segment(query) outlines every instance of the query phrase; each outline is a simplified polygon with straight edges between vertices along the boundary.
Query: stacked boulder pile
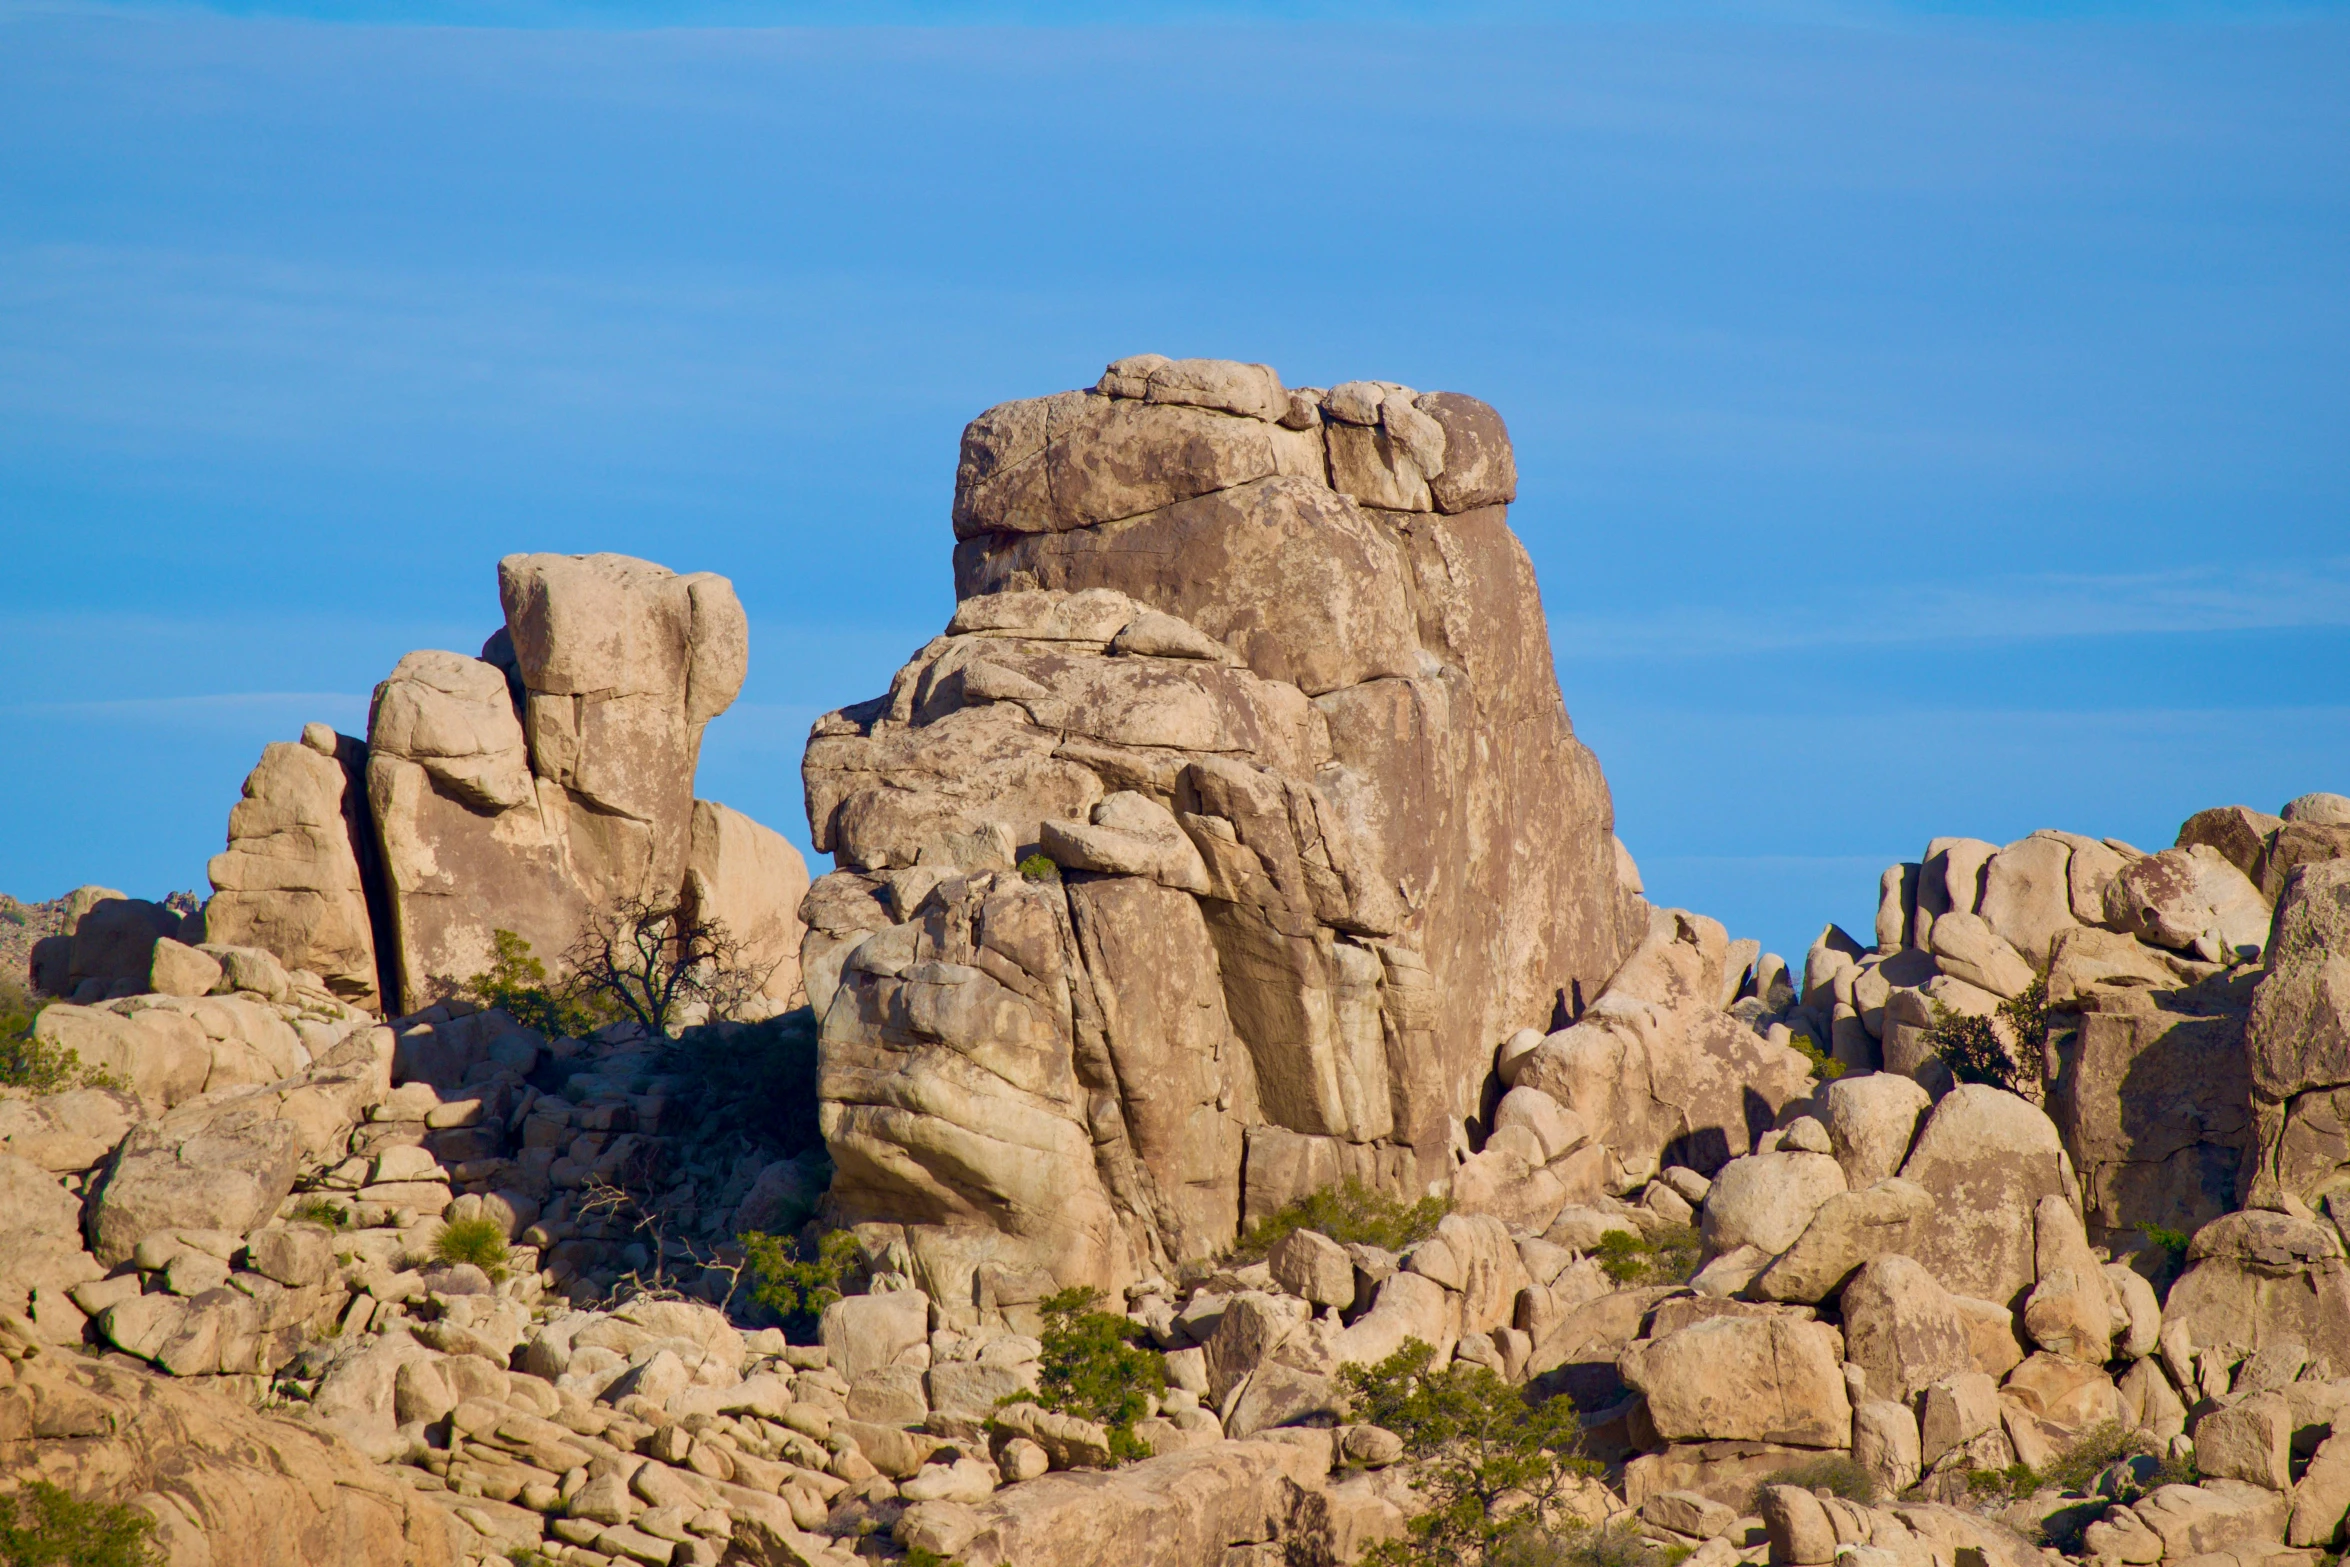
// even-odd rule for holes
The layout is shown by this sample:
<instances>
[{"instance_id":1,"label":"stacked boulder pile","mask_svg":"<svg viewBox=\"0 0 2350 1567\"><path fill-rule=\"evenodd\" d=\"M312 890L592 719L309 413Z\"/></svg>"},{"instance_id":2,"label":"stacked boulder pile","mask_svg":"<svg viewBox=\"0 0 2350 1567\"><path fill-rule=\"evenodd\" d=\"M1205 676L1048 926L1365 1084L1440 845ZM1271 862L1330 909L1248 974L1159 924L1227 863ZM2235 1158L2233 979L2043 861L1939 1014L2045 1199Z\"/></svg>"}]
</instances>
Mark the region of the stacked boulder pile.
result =
<instances>
[{"instance_id":1,"label":"stacked boulder pile","mask_svg":"<svg viewBox=\"0 0 2350 1567\"><path fill-rule=\"evenodd\" d=\"M254 769L202 911L84 888L29 958L46 1006L30 1044L96 1078L0 1092L0 1471L139 1507L174 1567L236 1562L826 1564L942 1557L970 1567L1240 1567L1349 1562L1406 1532L1443 1460L1360 1418L1349 1378L1411 1347L1574 1409L1591 1459L1549 1520L1718 1566L2317 1563L2350 1513L2350 1214L2350 799L2199 812L2164 851L2049 831L2004 846L1946 838L1885 874L1873 947L1830 927L1796 973L1702 914L1651 906L1558 692L1530 569L1505 520L1515 469L1500 418L1475 399L1375 382L1289 389L1266 366L1136 356L1089 389L992 408L966 430L955 500L957 610L880 697L819 719L803 767L812 835L837 866L813 885L779 837L691 792L700 731L742 682L743 618L726 581L616 557L510 556L499 568L506 623L479 656L411 654L378 691L364 743L315 725ZM551 1038L466 995L511 931L552 959L598 919L645 899L718 915L766 976L742 1019ZM1163 1373L1128 1429L1066 1409L1046 1341L1073 1286L1110 1304ZM796 1343L749 1301L745 1232L836 1242L844 1289ZM1390 1248L1296 1222L1336 1204L1416 1217ZM752 1099L783 1032L816 1057L797 1099ZM1986 1020L2002 1063L1950 1065L1941 1052L1958 1020ZM444 1244L454 1226L504 1239L473 1262Z\"/></svg>"}]
</instances>

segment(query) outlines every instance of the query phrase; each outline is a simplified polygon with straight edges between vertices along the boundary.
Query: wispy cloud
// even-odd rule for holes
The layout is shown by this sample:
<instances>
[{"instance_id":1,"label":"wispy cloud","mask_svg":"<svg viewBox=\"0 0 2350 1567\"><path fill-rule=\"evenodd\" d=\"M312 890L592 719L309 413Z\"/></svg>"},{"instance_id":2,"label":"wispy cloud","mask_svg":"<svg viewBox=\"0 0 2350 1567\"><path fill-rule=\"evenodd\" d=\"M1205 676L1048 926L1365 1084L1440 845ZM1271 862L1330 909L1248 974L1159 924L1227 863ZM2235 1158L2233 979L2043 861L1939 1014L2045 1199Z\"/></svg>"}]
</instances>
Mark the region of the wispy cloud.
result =
<instances>
[{"instance_id":1,"label":"wispy cloud","mask_svg":"<svg viewBox=\"0 0 2350 1567\"><path fill-rule=\"evenodd\" d=\"M1792 616L1781 603L1758 608L1673 605L1649 614L1597 615L1569 612L1551 617L1553 645L1560 657L1572 659L1707 657L1787 649L1932 643L2013 642L2086 637L2350 627L2350 556L2302 563L2290 571L2212 566L2133 574L2030 574L1949 585L1889 583L1840 589L1841 608L1830 615Z\"/></svg>"}]
</instances>

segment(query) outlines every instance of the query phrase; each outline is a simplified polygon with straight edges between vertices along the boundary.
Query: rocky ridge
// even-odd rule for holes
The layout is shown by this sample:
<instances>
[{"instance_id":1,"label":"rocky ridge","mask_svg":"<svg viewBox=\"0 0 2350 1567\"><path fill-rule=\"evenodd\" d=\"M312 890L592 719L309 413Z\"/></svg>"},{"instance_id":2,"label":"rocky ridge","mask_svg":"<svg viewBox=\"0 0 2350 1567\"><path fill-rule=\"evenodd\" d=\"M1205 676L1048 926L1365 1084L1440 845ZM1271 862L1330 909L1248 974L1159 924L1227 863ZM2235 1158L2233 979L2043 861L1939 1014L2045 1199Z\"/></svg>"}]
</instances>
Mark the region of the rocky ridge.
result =
<instances>
[{"instance_id":1,"label":"rocky ridge","mask_svg":"<svg viewBox=\"0 0 2350 1567\"><path fill-rule=\"evenodd\" d=\"M1515 483L1500 419L1475 400L1371 382L1294 392L1263 367L1145 357L1113 363L1096 389L992 409L967 432L956 500L958 611L881 698L818 721L805 766L812 828L840 865L806 892L745 821L690 797L694 737L741 679L724 584L609 557L512 557L500 571L509 624L477 660L415 654L382 690L366 747L320 729L263 757L202 915L97 893L31 965L51 993L33 1040L105 1073L103 1084L0 1098L0 1472L134 1504L177 1567L223 1560L849 1563L927 1551L966 1565L1358 1561L1424 1508L1430 1461L1358 1417L1344 1377L1414 1341L1542 1399L1570 1396L1599 1476L1569 1489L1549 1523L1718 1566L2317 1560L2342 1542L2350 1472L2332 1427L2350 1392L2350 1257L2337 1204L2350 1158L2350 799L2198 812L2164 851L2049 830L2004 846L1947 838L1884 875L1873 945L1829 927L1795 972L1698 913L1649 907L1550 676L1531 579L1500 512ZM647 884L724 902L793 961L811 1010L649 1039L629 1026L555 1039L451 994L384 1022L370 1006L496 926L544 935ZM1067 1284L1101 1289L1166 1376L1126 1438L1056 1405L1043 1302ZM852 1236L847 1292L793 1341L746 1302L739 1233ZM1300 1226L1245 1264L1232 1251L1251 1225L1350 1180L1356 1202L1441 1196L1443 1213L1390 1249ZM454 1220L504 1234L503 1276L434 1255ZM349 938L392 931L402 953L451 953L391 978ZM1971 1018L1995 1045L1957 1081L1941 1051ZM469 870L433 886L420 845Z\"/></svg>"}]
</instances>

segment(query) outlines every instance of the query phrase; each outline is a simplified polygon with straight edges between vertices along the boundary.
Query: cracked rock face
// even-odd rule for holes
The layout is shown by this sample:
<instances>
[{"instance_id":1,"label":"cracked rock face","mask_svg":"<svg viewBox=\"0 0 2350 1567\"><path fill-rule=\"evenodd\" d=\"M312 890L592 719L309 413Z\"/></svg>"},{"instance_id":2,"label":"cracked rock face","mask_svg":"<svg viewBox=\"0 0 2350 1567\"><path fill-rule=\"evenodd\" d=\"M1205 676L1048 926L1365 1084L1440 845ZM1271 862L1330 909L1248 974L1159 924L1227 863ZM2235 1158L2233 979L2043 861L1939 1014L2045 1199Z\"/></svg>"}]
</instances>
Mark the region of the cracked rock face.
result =
<instances>
[{"instance_id":1,"label":"cracked rock face","mask_svg":"<svg viewBox=\"0 0 2350 1567\"><path fill-rule=\"evenodd\" d=\"M510 555L498 567L506 624L475 658L440 650L409 653L376 692L370 720L366 792L379 841L400 996L395 1011L415 1011L492 967L492 928L513 929L547 962L568 948L591 913L632 897L673 898L686 880L695 841L694 773L704 725L733 702L747 667L747 626L730 582L712 573L681 574L625 556ZM700 865L706 887L725 877Z\"/></svg>"},{"instance_id":2,"label":"cracked rock face","mask_svg":"<svg viewBox=\"0 0 2350 1567\"><path fill-rule=\"evenodd\" d=\"M842 1220L900 1225L928 1289L943 1302L1018 1299L1052 1281L1116 1285L1230 1242L1244 1220L1344 1176L1410 1194L1447 1175L1500 1040L1579 1007L1647 930L1618 886L1610 800L1596 761L1574 736L1557 688L1532 571L1502 512L1516 482L1500 418L1474 399L1369 382L1287 392L1267 367L1143 356L1114 364L1096 389L992 408L966 430L955 501L957 614L876 699L819 719L803 766L813 838L840 866L810 892L802 969L823 1026L823 1114Z\"/></svg>"}]
</instances>

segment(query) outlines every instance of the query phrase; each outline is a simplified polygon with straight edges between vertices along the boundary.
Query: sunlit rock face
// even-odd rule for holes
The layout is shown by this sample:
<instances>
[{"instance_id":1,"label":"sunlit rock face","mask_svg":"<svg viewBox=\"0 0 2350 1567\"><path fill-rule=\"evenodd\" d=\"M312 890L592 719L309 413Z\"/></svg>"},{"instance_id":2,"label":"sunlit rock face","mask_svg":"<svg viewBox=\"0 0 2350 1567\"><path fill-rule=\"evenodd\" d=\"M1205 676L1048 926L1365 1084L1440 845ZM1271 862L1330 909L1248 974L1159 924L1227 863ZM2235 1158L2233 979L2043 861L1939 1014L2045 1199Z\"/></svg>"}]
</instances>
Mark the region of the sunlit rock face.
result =
<instances>
[{"instance_id":1,"label":"sunlit rock face","mask_svg":"<svg viewBox=\"0 0 2350 1567\"><path fill-rule=\"evenodd\" d=\"M1064 1282L1116 1285L1227 1244L1246 1219L1348 1176L1403 1194L1448 1177L1504 1037L1572 1015L1647 931L1646 907L1619 882L1607 785L1563 709L1531 565L1505 519L1515 471L1501 418L1478 400L1373 382L1291 391L1265 366L1141 357L1114 364L1096 388L991 408L965 430L954 510L957 613L878 698L819 719L803 765L811 832L839 867L810 891L802 969L822 1023L824 1126L839 1172L831 1200L844 1221L903 1225L908 1256L935 1298L975 1308Z\"/></svg>"}]
</instances>

